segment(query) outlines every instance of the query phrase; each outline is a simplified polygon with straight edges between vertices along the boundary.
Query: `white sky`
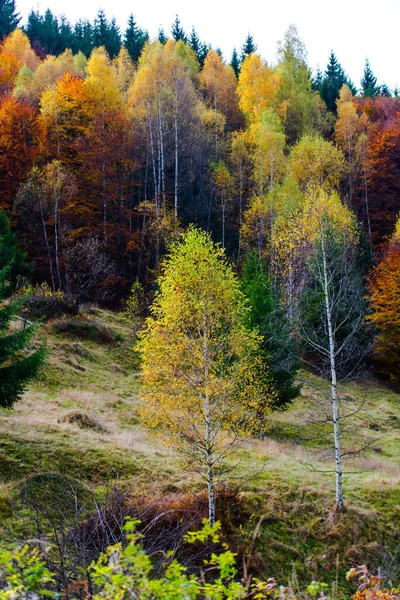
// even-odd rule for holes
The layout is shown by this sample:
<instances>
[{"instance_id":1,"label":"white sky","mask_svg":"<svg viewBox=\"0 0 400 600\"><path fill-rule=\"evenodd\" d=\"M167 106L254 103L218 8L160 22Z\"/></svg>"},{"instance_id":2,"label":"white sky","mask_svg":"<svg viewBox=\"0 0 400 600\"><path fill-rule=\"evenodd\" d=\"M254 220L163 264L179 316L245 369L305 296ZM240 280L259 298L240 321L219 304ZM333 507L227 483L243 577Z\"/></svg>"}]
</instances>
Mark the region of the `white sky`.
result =
<instances>
[{"instance_id":1,"label":"white sky","mask_svg":"<svg viewBox=\"0 0 400 600\"><path fill-rule=\"evenodd\" d=\"M392 88L400 83L399 51L400 47L400 0L334 0L330 2L319 0L199 0L141 0L131 3L124 0L71 0L67 2L60 0L16 0L17 8L25 20L32 6L42 12L48 7L57 15L64 13L73 24L79 18L87 18L92 21L99 8L104 8L108 18L115 16L119 25L124 29L129 15L132 11L138 24L149 31L151 37L155 37L161 24L168 35L171 25L177 13L185 30L189 32L194 24L201 39L221 49L229 61L233 47L240 48L248 32L252 34L262 56L270 62L275 62L276 44L291 23L296 25L308 51L309 65L314 69L319 65L324 71L332 48L342 66L358 87L362 75L366 56L370 59L371 67L380 84L384 82Z\"/></svg>"}]
</instances>

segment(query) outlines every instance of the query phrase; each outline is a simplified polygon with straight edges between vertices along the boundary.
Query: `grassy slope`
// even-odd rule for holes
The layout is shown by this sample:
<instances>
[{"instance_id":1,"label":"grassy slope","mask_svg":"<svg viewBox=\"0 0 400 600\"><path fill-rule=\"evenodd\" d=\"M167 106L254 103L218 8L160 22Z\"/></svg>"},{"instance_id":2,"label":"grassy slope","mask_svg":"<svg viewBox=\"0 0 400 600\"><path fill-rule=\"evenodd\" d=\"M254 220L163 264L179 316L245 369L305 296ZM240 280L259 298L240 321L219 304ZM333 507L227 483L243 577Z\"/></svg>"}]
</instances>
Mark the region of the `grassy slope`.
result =
<instances>
[{"instance_id":1,"label":"grassy slope","mask_svg":"<svg viewBox=\"0 0 400 600\"><path fill-rule=\"evenodd\" d=\"M342 520L336 520L332 510L334 504L332 462L325 446L331 429L316 422L325 415L327 386L316 377L305 373L301 396L287 412L272 417L268 439L250 441L242 451L233 484L240 484L251 511L258 516L246 520L236 532L236 539L245 545L260 514L264 519L257 545L256 557L266 574L287 577L294 564L300 578L334 579L337 559L343 570L353 562L365 561L385 566L400 543L400 397L375 382L345 385L342 392L345 410L352 414L362 402L362 409L351 418L346 447L354 449L367 443L368 449L359 457L349 459L347 469L354 472L344 478L348 508ZM127 483L135 493L164 494L171 490L198 488L199 483L184 472L170 450L141 427L138 409L139 366L127 326L120 315L96 309L88 316L99 326L105 325L117 339L110 343L79 337L69 331L59 332L56 323L45 327L50 352L49 360L40 377L13 410L0 412L0 513L6 525L16 515L12 513L13 500L21 484L34 473L61 473L81 480L99 484L119 480ZM82 427L75 421L89 416L91 427Z\"/></svg>"}]
</instances>

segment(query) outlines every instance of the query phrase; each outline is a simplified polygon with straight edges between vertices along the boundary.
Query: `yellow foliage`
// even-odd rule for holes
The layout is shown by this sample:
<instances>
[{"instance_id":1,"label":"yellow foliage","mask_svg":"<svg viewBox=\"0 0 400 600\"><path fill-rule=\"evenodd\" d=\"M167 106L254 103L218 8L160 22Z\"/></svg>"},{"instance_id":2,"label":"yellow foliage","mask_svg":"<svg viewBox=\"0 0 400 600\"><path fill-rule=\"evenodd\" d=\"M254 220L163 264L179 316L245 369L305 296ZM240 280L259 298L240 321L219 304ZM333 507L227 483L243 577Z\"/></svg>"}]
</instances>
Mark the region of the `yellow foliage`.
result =
<instances>
[{"instance_id":1,"label":"yellow foliage","mask_svg":"<svg viewBox=\"0 0 400 600\"><path fill-rule=\"evenodd\" d=\"M40 63L40 60L32 49L30 43L28 36L20 29L16 29L3 41L1 51L6 53L16 58L19 62L21 66L25 65L32 71L34 71Z\"/></svg>"},{"instance_id":2,"label":"yellow foliage","mask_svg":"<svg viewBox=\"0 0 400 600\"><path fill-rule=\"evenodd\" d=\"M280 84L280 76L278 72L262 61L259 55L252 53L245 58L241 68L238 85L239 103L240 108L250 121L257 120L261 117L262 112L271 107L275 107L276 99Z\"/></svg>"},{"instance_id":3,"label":"yellow foliage","mask_svg":"<svg viewBox=\"0 0 400 600\"><path fill-rule=\"evenodd\" d=\"M222 249L214 245L208 235L191 227L179 242L173 244L159 279L159 291L152 308L152 315L147 321L140 345L143 362L143 412L147 425L163 433L167 441L186 457L198 471L203 472L210 452L217 463L222 461L242 430L260 430L264 415L274 394L266 367L261 358L259 336L246 325L248 309L238 281L232 269L227 263Z\"/></svg>"}]
</instances>

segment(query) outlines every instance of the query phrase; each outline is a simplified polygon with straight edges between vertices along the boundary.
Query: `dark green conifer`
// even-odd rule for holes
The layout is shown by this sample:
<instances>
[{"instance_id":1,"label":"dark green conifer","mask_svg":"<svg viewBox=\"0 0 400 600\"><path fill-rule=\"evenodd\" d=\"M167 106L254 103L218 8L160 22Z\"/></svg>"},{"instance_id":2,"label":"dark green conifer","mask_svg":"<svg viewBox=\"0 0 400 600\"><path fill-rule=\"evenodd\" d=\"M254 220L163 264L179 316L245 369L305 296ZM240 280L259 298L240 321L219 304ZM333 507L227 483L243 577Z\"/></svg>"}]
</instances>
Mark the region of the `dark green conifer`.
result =
<instances>
[{"instance_id":1,"label":"dark green conifer","mask_svg":"<svg viewBox=\"0 0 400 600\"><path fill-rule=\"evenodd\" d=\"M370 66L369 60L367 58L366 61L363 76L361 80L361 87L363 96L373 98L379 94L379 86L377 86L377 79L374 75Z\"/></svg>"},{"instance_id":2,"label":"dark green conifer","mask_svg":"<svg viewBox=\"0 0 400 600\"><path fill-rule=\"evenodd\" d=\"M42 36L43 18L39 13L38 10L34 10L32 9L28 16L27 23L25 27L25 31L32 45L36 41L40 43L40 40Z\"/></svg>"},{"instance_id":3,"label":"dark green conifer","mask_svg":"<svg viewBox=\"0 0 400 600\"><path fill-rule=\"evenodd\" d=\"M18 247L15 233L12 232L10 225L5 213L0 210L0 271L11 265L7 276L8 282L3 291L5 295L9 295L15 291L17 285L20 280L29 278L33 269L33 263L27 262L27 254Z\"/></svg>"},{"instance_id":4,"label":"dark green conifer","mask_svg":"<svg viewBox=\"0 0 400 600\"><path fill-rule=\"evenodd\" d=\"M158 40L161 44L165 45L168 39L166 35L165 34L164 30L160 25L158 32Z\"/></svg>"},{"instance_id":5,"label":"dark green conifer","mask_svg":"<svg viewBox=\"0 0 400 600\"><path fill-rule=\"evenodd\" d=\"M236 77L238 77L240 70L240 62L238 54L236 48L234 48L232 54L230 65L231 65L235 73Z\"/></svg>"},{"instance_id":6,"label":"dark green conifer","mask_svg":"<svg viewBox=\"0 0 400 600\"><path fill-rule=\"evenodd\" d=\"M299 393L299 386L295 384L295 377L300 365L299 352L296 342L291 332L287 316L282 306L281 300L275 289L272 277L270 277L265 266L260 260L257 254L251 253L247 257L243 267L242 280L242 288L250 303L251 308L249 318L249 325L257 330L263 338L262 347L264 352L265 360L269 367L271 375L274 381L277 394L277 398L273 406L277 409L284 409Z\"/></svg>"},{"instance_id":7,"label":"dark green conifer","mask_svg":"<svg viewBox=\"0 0 400 600\"><path fill-rule=\"evenodd\" d=\"M392 97L392 93L390 89L387 85L388 84L383 83L380 87L379 85L379 95L386 97Z\"/></svg>"},{"instance_id":8,"label":"dark green conifer","mask_svg":"<svg viewBox=\"0 0 400 600\"><path fill-rule=\"evenodd\" d=\"M12 261L5 266L0 266L0 407L12 408L13 403L20 398L26 388L28 381L36 375L39 368L44 362L47 352L44 345L33 352L29 346L32 337L36 330L35 324L24 327L21 322L21 328L10 332L10 324L15 318L24 302L24 298L4 302L9 284L7 280L12 268ZM5 240L10 239L6 234L0 241L0 262L5 263L6 258L12 250L5 246Z\"/></svg>"},{"instance_id":9,"label":"dark green conifer","mask_svg":"<svg viewBox=\"0 0 400 600\"><path fill-rule=\"evenodd\" d=\"M341 88L345 84L349 86L353 94L357 93L357 91L350 79L346 75L342 67L338 61L333 51L331 52L326 70L318 90L322 99L324 100L327 106L328 110L335 114L337 110L336 103L339 97Z\"/></svg>"},{"instance_id":10,"label":"dark green conifer","mask_svg":"<svg viewBox=\"0 0 400 600\"><path fill-rule=\"evenodd\" d=\"M242 47L241 62L250 54L256 51L257 47L252 37L249 32L244 43Z\"/></svg>"},{"instance_id":11,"label":"dark green conifer","mask_svg":"<svg viewBox=\"0 0 400 600\"><path fill-rule=\"evenodd\" d=\"M19 15L16 10L16 5L15 0L0 0L0 42L15 29L18 25L21 19Z\"/></svg>"},{"instance_id":12,"label":"dark green conifer","mask_svg":"<svg viewBox=\"0 0 400 600\"><path fill-rule=\"evenodd\" d=\"M177 14L175 20L171 28L172 37L177 41L182 40L185 42L187 41L186 35L181 25L178 15Z\"/></svg>"},{"instance_id":13,"label":"dark green conifer","mask_svg":"<svg viewBox=\"0 0 400 600\"><path fill-rule=\"evenodd\" d=\"M131 14L128 20L128 24L124 36L124 44L134 62L137 62L140 56L143 49L144 45L149 38L148 32L143 30L137 25L133 14Z\"/></svg>"},{"instance_id":14,"label":"dark green conifer","mask_svg":"<svg viewBox=\"0 0 400 600\"><path fill-rule=\"evenodd\" d=\"M103 10L99 10L96 18L94 22L93 32L94 46L97 47L104 46L111 58L115 57L118 54L121 47L121 38L119 28L114 17L109 23Z\"/></svg>"}]
</instances>

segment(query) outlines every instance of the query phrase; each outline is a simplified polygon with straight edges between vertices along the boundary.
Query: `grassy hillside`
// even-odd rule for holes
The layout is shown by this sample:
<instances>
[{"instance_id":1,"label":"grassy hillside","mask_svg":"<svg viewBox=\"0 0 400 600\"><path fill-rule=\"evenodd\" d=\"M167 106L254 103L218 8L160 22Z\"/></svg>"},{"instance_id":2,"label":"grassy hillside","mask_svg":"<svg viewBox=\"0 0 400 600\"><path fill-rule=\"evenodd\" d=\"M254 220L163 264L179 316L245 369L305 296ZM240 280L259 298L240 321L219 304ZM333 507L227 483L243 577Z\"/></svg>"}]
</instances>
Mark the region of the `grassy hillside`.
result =
<instances>
[{"instance_id":1,"label":"grassy hillside","mask_svg":"<svg viewBox=\"0 0 400 600\"><path fill-rule=\"evenodd\" d=\"M344 408L349 415L346 446L350 451L366 448L361 454L349 455L345 480L346 511L340 519L334 514L334 476L330 447L330 425L323 422L329 408L326 383L304 371L301 395L287 412L271 415L269 432L264 440L250 440L240 451L238 464L224 483L231 495L227 494L219 515L227 524L228 536L240 554L247 554L254 528L261 516L262 522L251 561L252 567L267 576L273 575L285 581L293 575L293 568L299 580L305 582L317 577L326 581L342 580L344 571L355 563L366 562L373 567L378 565L399 584L398 556L400 541L400 397L375 381L350 382L341 389ZM138 393L140 381L139 363L129 328L121 315L94 308L78 319L56 319L43 326L41 336L46 337L50 352L48 361L39 378L13 410L0 412L0 507L3 546L29 536L25 506L20 496L36 475L43 474L77 480L100 495L108 485L123 488L133 503L144 503L144 499L173 497L175 503L187 503L191 493L203 490L200 480L184 470L177 456L140 425Z\"/></svg>"}]
</instances>

